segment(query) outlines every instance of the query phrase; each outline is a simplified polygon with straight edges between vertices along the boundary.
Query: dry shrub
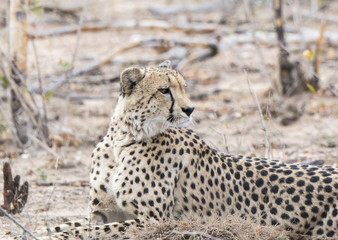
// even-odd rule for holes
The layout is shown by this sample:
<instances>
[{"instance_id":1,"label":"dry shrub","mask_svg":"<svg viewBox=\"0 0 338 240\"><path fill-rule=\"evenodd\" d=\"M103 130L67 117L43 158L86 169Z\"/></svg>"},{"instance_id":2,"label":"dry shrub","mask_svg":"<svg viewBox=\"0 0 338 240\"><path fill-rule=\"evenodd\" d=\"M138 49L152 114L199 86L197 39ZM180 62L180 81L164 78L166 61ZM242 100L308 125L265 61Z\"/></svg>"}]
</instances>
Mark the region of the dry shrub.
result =
<instances>
[{"instance_id":1,"label":"dry shrub","mask_svg":"<svg viewBox=\"0 0 338 240\"><path fill-rule=\"evenodd\" d=\"M205 218L204 220L198 219L186 221L178 221L170 220L162 223L156 222L150 223L146 223L144 228L139 230L132 228L128 234L132 239L162 240L205 239L210 239L214 240L218 239L235 240L276 240L297 239L297 236L284 230L280 227L276 226L262 226L252 221L246 220L237 216L230 215L221 219L215 217Z\"/></svg>"}]
</instances>

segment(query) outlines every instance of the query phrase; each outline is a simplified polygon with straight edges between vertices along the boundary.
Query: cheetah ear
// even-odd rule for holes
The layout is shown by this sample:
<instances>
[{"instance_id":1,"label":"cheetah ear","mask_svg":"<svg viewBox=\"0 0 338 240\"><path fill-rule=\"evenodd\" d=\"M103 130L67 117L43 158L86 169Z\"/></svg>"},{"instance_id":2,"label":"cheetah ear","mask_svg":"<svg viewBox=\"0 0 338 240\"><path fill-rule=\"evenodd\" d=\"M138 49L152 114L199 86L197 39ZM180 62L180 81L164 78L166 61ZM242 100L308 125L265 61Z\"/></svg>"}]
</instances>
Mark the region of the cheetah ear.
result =
<instances>
[{"instance_id":1,"label":"cheetah ear","mask_svg":"<svg viewBox=\"0 0 338 240\"><path fill-rule=\"evenodd\" d=\"M160 64L159 65L158 67L161 68L167 68L172 69L171 61L170 60L166 60Z\"/></svg>"},{"instance_id":2,"label":"cheetah ear","mask_svg":"<svg viewBox=\"0 0 338 240\"><path fill-rule=\"evenodd\" d=\"M133 89L136 84L144 78L145 74L145 73L144 69L142 69L135 67L131 67L126 69L121 73L120 79L121 89L121 91L123 96L127 95L127 96L131 94Z\"/></svg>"}]
</instances>

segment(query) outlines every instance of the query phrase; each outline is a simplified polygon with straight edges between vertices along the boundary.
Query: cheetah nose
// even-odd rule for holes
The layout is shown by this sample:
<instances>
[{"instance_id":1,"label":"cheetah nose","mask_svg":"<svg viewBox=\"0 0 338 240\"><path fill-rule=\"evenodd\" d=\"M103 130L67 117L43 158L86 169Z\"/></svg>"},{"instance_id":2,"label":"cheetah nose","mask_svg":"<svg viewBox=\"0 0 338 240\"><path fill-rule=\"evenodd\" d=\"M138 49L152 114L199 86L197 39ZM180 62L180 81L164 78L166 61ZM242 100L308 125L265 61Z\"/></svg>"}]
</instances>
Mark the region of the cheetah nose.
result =
<instances>
[{"instance_id":1,"label":"cheetah nose","mask_svg":"<svg viewBox=\"0 0 338 240\"><path fill-rule=\"evenodd\" d=\"M189 107L183 107L181 108L184 113L186 113L188 117L189 117L194 110L194 107L191 107L187 106Z\"/></svg>"}]
</instances>

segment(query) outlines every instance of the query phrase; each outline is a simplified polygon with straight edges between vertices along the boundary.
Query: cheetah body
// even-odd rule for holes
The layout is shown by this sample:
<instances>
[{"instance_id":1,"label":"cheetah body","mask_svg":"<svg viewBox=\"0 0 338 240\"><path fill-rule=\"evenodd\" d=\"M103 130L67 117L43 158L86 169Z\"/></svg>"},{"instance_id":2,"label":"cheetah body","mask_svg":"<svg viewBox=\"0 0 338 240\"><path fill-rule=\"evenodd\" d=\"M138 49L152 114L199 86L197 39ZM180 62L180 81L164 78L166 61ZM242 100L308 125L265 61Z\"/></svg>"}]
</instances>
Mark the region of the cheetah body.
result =
<instances>
[{"instance_id":1,"label":"cheetah body","mask_svg":"<svg viewBox=\"0 0 338 240\"><path fill-rule=\"evenodd\" d=\"M201 218L209 216L223 217L232 214L253 219L262 224L280 225L293 232L319 238L323 237L334 238L338 236L338 169L333 167L287 164L279 161L239 156L225 155L211 148L191 130L185 128L188 124L193 109L184 91L184 78L172 68L167 60L156 68L129 68L121 73L121 94L107 133L92 154L91 185L90 189L92 213L91 214L92 222L102 226L98 235L111 237L123 234L127 226L135 224L139 226L146 221L165 221L171 218L178 219Z\"/></svg>"},{"instance_id":2,"label":"cheetah body","mask_svg":"<svg viewBox=\"0 0 338 240\"><path fill-rule=\"evenodd\" d=\"M121 161L112 172L113 173L111 190L116 206L140 219L147 220L151 218L164 221L169 218L186 219L190 217L217 216L225 216L232 214L254 219L262 224L281 225L288 230L301 234L319 237L337 237L338 221L338 172L336 168L330 167L319 167L288 164L275 160L271 161L266 159L238 156L224 155L212 149L192 131L184 128L170 128L154 138L130 146L121 153Z\"/></svg>"}]
</instances>

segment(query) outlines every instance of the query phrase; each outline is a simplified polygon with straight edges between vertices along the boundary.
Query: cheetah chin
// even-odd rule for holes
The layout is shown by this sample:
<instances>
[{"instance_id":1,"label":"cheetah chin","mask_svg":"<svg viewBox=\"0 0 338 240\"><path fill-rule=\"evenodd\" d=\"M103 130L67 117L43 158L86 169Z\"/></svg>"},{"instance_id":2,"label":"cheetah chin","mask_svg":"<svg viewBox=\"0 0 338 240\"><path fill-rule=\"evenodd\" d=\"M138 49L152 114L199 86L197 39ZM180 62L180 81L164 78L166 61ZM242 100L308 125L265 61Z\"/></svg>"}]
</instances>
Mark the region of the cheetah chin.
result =
<instances>
[{"instance_id":1,"label":"cheetah chin","mask_svg":"<svg viewBox=\"0 0 338 240\"><path fill-rule=\"evenodd\" d=\"M169 128L172 127L176 128L179 127L188 127L191 121L191 116L189 117L183 117L179 120L177 120L173 122L169 122L166 118L162 117L159 117L154 119L150 119L146 121L144 123L142 131L143 131L143 135L141 139L148 139L153 137L163 132Z\"/></svg>"}]
</instances>

